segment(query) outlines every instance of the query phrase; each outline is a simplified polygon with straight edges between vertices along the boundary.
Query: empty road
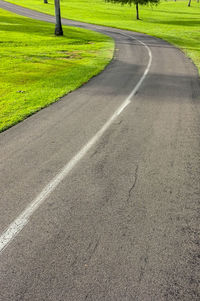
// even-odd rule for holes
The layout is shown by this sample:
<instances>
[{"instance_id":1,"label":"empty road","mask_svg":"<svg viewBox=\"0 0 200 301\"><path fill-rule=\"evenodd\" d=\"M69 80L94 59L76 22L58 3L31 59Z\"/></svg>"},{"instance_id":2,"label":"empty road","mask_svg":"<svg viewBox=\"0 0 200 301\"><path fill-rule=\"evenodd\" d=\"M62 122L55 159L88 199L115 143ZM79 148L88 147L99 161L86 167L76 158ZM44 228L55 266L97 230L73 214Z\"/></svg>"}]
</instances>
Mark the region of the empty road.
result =
<instances>
[{"instance_id":1,"label":"empty road","mask_svg":"<svg viewBox=\"0 0 200 301\"><path fill-rule=\"evenodd\" d=\"M200 196L200 84L197 70L193 64L181 51L164 41L142 34L72 21L63 19L63 24L77 26L98 31L110 36L116 41L116 51L112 61L103 72L75 91L62 98L62 100L48 107L8 130L0 134L0 301L77 301L81 300L164 301L173 300L190 301L199 300L199 217L198 212ZM0 7L25 16L54 23L54 17L33 11L0 1Z\"/></svg>"}]
</instances>

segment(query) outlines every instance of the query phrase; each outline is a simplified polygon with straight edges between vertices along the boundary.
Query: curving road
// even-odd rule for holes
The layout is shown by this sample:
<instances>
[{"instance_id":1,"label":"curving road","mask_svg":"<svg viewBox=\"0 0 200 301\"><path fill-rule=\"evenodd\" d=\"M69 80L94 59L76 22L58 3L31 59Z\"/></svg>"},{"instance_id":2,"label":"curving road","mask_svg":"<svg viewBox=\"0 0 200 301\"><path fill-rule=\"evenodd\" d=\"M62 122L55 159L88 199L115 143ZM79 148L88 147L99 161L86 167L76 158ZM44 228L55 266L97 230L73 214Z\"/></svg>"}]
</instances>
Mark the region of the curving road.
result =
<instances>
[{"instance_id":1,"label":"curving road","mask_svg":"<svg viewBox=\"0 0 200 301\"><path fill-rule=\"evenodd\" d=\"M100 74L79 89L66 96L60 101L43 110L8 130L0 134L0 228L0 300L5 301L27 301L121 300L156 301L169 300L194 301L200 298L198 289L199 267L199 252L198 205L200 198L200 88L197 70L191 62L183 53L166 42L146 35L67 20L63 18L63 24L77 26L102 32L114 38L116 43L115 57L109 66ZM21 15L54 23L54 17L33 11L0 1L0 7Z\"/></svg>"}]
</instances>

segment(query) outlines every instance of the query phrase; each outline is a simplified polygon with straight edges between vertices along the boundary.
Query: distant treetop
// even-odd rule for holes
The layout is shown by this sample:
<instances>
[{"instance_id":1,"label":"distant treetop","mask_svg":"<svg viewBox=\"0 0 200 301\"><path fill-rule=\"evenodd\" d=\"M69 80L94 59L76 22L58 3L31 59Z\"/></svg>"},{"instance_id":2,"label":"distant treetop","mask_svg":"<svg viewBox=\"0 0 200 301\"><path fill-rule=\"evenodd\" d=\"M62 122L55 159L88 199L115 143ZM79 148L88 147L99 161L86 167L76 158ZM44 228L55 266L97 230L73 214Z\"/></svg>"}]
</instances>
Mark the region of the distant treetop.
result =
<instances>
[{"instance_id":1,"label":"distant treetop","mask_svg":"<svg viewBox=\"0 0 200 301\"><path fill-rule=\"evenodd\" d=\"M139 20L139 5L145 5L149 4L156 5L161 1L159 0L105 0L106 2L121 3L123 5L128 4L130 5L135 4L136 6L136 19Z\"/></svg>"}]
</instances>

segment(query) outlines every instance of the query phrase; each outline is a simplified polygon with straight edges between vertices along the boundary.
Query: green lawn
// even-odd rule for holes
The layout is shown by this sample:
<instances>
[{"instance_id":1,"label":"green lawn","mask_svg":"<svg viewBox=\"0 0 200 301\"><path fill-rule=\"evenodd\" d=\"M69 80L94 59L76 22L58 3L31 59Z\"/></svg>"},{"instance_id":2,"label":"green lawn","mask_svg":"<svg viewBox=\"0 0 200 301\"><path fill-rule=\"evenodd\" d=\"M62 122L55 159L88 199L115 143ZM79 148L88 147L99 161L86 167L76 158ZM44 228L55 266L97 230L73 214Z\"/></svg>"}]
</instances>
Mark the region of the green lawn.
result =
<instances>
[{"instance_id":1,"label":"green lawn","mask_svg":"<svg viewBox=\"0 0 200 301\"><path fill-rule=\"evenodd\" d=\"M10 13L0 9L0 131L4 130L44 107L57 100L65 94L75 89L95 75L100 72L111 59L113 54L114 42L106 36L90 31L68 27L64 27L65 37L54 37L54 25L49 23L36 21Z\"/></svg>"},{"instance_id":2,"label":"green lawn","mask_svg":"<svg viewBox=\"0 0 200 301\"><path fill-rule=\"evenodd\" d=\"M175 1L163 1L156 7L152 7L148 6L140 8L140 16L143 20L137 21L135 19L135 7L123 6L104 2L104 0L61 0L62 12L62 16L67 18L115 27L125 29L146 33L166 40L180 48L190 57L191 57L200 70L200 4L193 0L190 9L187 5L188 1L183 1L179 0ZM43 4L41 0L8 0L10 2L37 10L53 14L54 12L53 0L49 0L49 4Z\"/></svg>"}]
</instances>

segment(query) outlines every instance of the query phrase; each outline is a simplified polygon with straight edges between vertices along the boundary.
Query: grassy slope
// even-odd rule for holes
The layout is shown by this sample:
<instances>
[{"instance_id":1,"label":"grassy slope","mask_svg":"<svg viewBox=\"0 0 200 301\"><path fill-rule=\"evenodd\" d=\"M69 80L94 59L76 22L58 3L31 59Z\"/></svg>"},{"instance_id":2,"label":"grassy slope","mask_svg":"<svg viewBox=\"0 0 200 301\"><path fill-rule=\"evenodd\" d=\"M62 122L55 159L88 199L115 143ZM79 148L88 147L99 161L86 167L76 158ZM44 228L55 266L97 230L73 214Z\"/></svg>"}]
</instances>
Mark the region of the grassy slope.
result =
<instances>
[{"instance_id":1,"label":"grassy slope","mask_svg":"<svg viewBox=\"0 0 200 301\"><path fill-rule=\"evenodd\" d=\"M133 7L117 5L118 4L105 3L104 0L61 0L62 10L62 16L67 18L115 27L141 32L156 36L166 40L184 50L187 55L191 57L200 70L200 4L195 1L192 1L192 7L187 7L187 1L162 1L161 4L156 7L144 7L140 8L141 21L135 21L135 8ZM41 0L7 0L10 2L37 10L52 14L54 13L53 0L49 0L49 4L43 4Z\"/></svg>"},{"instance_id":2,"label":"grassy slope","mask_svg":"<svg viewBox=\"0 0 200 301\"><path fill-rule=\"evenodd\" d=\"M113 40L103 35L80 29L64 27L65 37L54 37L54 25L49 23L36 21L13 14L0 9L0 112L0 131L4 130L44 107L55 101L68 92L73 90L101 71L112 57L114 46Z\"/></svg>"}]
</instances>

